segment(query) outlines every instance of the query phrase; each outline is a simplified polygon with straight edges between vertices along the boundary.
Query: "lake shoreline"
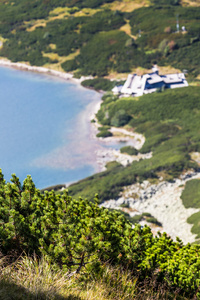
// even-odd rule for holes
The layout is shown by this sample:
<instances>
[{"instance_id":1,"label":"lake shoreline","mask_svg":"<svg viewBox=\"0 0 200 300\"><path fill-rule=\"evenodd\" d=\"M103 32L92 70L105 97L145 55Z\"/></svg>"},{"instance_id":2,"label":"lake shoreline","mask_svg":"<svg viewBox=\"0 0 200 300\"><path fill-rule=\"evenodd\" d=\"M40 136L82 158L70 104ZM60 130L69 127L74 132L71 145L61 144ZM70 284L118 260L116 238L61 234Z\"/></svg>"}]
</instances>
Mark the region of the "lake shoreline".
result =
<instances>
[{"instance_id":1,"label":"lake shoreline","mask_svg":"<svg viewBox=\"0 0 200 300\"><path fill-rule=\"evenodd\" d=\"M86 108L80 115L82 122L82 126L86 122L89 126L88 138L92 141L99 141L99 146L94 148L94 159L93 157L94 174L105 170L107 162L114 160L122 161L124 155L120 153L120 151L113 148L106 149L105 146L113 142L116 143L120 142L122 140L126 141L133 138L130 136L126 136L126 138L113 136L113 137L103 139L101 138L97 138L96 135L98 131L98 126L101 125L97 121L95 116L99 109L102 102L103 91L95 91L99 96L99 100L94 103L90 103ZM30 66L29 64L22 62L12 62L9 60L4 58L0 58L0 66L19 70L24 71L32 72L48 76L50 76L77 84L83 88L87 89L89 88L81 86L81 82L87 79L91 79L93 77L91 76L84 77L83 75L80 79L73 78L73 74L69 73L63 72L58 71L44 67L34 66ZM71 182L66 182L66 187L75 182L79 181L79 180ZM91 123L92 118L96 120L96 123ZM50 189L50 185L42 189ZM51 187L55 188L60 185L54 185ZM129 157L125 158L128 162Z\"/></svg>"},{"instance_id":2,"label":"lake shoreline","mask_svg":"<svg viewBox=\"0 0 200 300\"><path fill-rule=\"evenodd\" d=\"M90 124L89 133L89 138L92 140L98 140L103 145L98 147L100 149L96 149L94 154L96 162L95 173L97 173L106 170L106 164L110 161L115 159L120 162L124 161L124 155L119 152L121 151L112 148L108 149L102 147L112 142L126 141L130 140L134 137L128 134L124 139L123 135L118 137L114 136L107 138L101 139L103 138L97 138L96 135L98 131L98 126L101 126L97 121L95 116L99 109L102 102L101 97L97 104L91 104L81 113L82 117L86 122L90 123L93 118L96 122ZM81 86L81 82L87 79L91 79L93 76L83 76L79 79L73 78L73 74L64 72L62 72L47 68L46 67L32 66L23 62L12 62L9 60L1 58L0 61L0 66L5 67L13 68L19 70L38 73L46 75L72 82L79 85L84 88L88 89L89 88ZM104 91L94 91L102 97ZM130 161L132 157L128 156L125 159L126 161ZM68 183L67 181L66 186L67 186L73 182ZM145 142L143 140L142 144ZM134 134L137 136L137 133Z\"/></svg>"},{"instance_id":3,"label":"lake shoreline","mask_svg":"<svg viewBox=\"0 0 200 300\"><path fill-rule=\"evenodd\" d=\"M73 74L64 72L56 71L56 70L44 67L36 66L32 66L24 62L11 62L11 61L7 59L1 58L0 61L0 66L3 66L12 68L24 71L29 71L39 73L46 75L53 76L66 80L70 80L73 82L81 84L81 82L85 80L86 79L91 78L91 76L85 77L82 76L80 79L76 78L73 77Z\"/></svg>"},{"instance_id":4,"label":"lake shoreline","mask_svg":"<svg viewBox=\"0 0 200 300\"><path fill-rule=\"evenodd\" d=\"M190 211L184 208L180 196L184 187L185 181L193 178L186 178L176 179L174 183L169 183L163 182L161 178L159 183L156 186L148 183L148 185L144 182L139 186L135 184L125 187L123 193L116 199L111 199L103 204L105 207L119 209L121 204L125 203L129 203L132 210L127 213L141 214L148 211L162 223L162 227L158 230L166 232L175 239L177 234L185 242L195 242L195 235L191 233L191 225L186 222L189 215L197 211ZM114 160L125 166L131 163L135 160L146 159L151 158L152 153L148 153L144 155L139 154L135 156L126 155L115 149L111 145L111 148L105 146L113 142L120 142L131 141L133 146L139 150L145 142L145 138L138 133L120 128L111 128L112 137L104 138L97 138L96 135L100 126L95 116L102 102L102 93L96 91L96 99L93 99L78 116L79 121L78 125L82 131L87 132L86 141L79 145L74 146L75 149L80 148L80 152L87 151L82 145L87 144L90 139L92 144L94 140L98 141L95 146L91 144L92 154L88 163L94 167L94 174L105 170L107 163ZM81 81L85 79L79 79L73 78L73 74L60 72L46 68L30 66L23 63L14 63L0 58L0 66L10 68L42 74L74 83L84 89L88 89L81 85ZM68 186L81 180L73 180L71 181L64 181L63 184L48 185L41 190L59 190L67 188ZM157 228L149 223L148 226L152 227L152 231L157 234ZM138 193L141 199L133 199L132 195ZM194 174L194 178L200 178L200 173ZM81 135L76 138L78 141L83 134L81 131ZM91 119L95 119L96 123L91 123ZM66 160L65 151L62 154ZM80 157L80 161L85 159ZM142 226L147 223L141 223ZM172 199L169 202L168 198Z\"/></svg>"}]
</instances>

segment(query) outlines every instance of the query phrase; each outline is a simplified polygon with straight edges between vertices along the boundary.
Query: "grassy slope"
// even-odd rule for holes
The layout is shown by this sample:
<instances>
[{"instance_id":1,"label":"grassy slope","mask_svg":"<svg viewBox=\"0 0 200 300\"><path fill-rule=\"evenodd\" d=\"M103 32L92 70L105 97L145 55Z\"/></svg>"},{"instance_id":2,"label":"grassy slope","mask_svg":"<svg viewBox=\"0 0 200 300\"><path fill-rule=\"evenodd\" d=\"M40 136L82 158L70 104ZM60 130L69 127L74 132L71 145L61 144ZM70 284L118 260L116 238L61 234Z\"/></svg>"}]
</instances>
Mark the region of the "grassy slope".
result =
<instances>
[{"instance_id":1,"label":"grassy slope","mask_svg":"<svg viewBox=\"0 0 200 300\"><path fill-rule=\"evenodd\" d=\"M199 151L200 147L199 129L200 105L199 97L200 87L189 87L175 90L169 90L162 93L156 93L140 97L139 101L130 98L126 98L113 101L104 100L100 110L97 115L101 123L105 125L113 125L113 123L120 125L121 119L124 125L129 125L130 129L135 130L145 135L146 140L140 152L144 153L153 151L153 156L151 159L134 162L127 167L117 166L108 170L85 179L76 184L70 186L70 191L75 195L82 195L91 199L96 191L99 193L101 201L117 197L124 185L128 185L138 181L142 181L147 178L157 178L161 172L165 179L170 180L179 175L182 171L192 167L198 168L197 164L190 158L190 153L194 151Z\"/></svg>"}]
</instances>

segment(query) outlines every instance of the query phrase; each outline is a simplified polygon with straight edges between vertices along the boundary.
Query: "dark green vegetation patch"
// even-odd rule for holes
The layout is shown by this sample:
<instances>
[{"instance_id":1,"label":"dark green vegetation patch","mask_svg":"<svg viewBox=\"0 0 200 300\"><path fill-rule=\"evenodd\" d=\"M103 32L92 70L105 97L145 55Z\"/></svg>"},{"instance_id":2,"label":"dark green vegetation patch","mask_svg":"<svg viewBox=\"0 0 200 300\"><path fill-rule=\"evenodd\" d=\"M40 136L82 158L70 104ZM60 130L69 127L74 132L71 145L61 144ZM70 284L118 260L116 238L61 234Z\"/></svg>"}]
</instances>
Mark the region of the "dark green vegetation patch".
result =
<instances>
[{"instance_id":1,"label":"dark green vegetation patch","mask_svg":"<svg viewBox=\"0 0 200 300\"><path fill-rule=\"evenodd\" d=\"M1 56L5 56L13 61L28 61L33 65L43 65L47 63L56 63L57 60L46 57L42 54L53 52L57 53L61 56L66 56L80 49L80 54L70 60L63 62L62 67L67 71L75 71L76 76L85 75L92 75L103 76L113 71L122 72L131 72L133 67L139 67L150 68L155 62L159 65L170 65L177 68L187 70L193 77L199 75L199 47L200 43L199 28L200 7L182 7L178 1L151 1L150 7L143 7L128 13L106 8L101 5L114 1L92 0L79 1L75 0L56 0L48 1L36 0L32 1L22 0L0 2L0 35L6 39L0 52ZM68 8L68 15L54 20L52 11L57 7ZM130 23L132 36L119 29L126 23ZM84 8L89 8L93 10L92 14L75 15ZM46 24L32 28L36 20L42 19ZM177 17L179 22L180 33L176 31ZM182 26L186 27L186 31L182 32ZM52 50L51 44L56 45ZM28 31L31 27L33 31Z\"/></svg>"},{"instance_id":2,"label":"dark green vegetation patch","mask_svg":"<svg viewBox=\"0 0 200 300\"><path fill-rule=\"evenodd\" d=\"M187 221L189 224L193 224L193 226L191 230L192 233L195 234L196 234L196 239L199 244L200 242L200 212L198 212L194 214L187 219ZM195 242L196 244L196 241Z\"/></svg>"},{"instance_id":3,"label":"dark green vegetation patch","mask_svg":"<svg viewBox=\"0 0 200 300\"><path fill-rule=\"evenodd\" d=\"M100 132L95 136L104 138L112 136L112 133L109 131L105 129L106 130L100 130Z\"/></svg>"},{"instance_id":4,"label":"dark green vegetation patch","mask_svg":"<svg viewBox=\"0 0 200 300\"><path fill-rule=\"evenodd\" d=\"M135 148L131 146L125 146L121 148L120 151L122 153L123 153L131 155L137 155L138 154L138 150Z\"/></svg>"},{"instance_id":5,"label":"dark green vegetation patch","mask_svg":"<svg viewBox=\"0 0 200 300\"><path fill-rule=\"evenodd\" d=\"M194 179L187 182L183 191L181 197L183 204L186 208L200 208L200 180L198 179ZM192 233L196 234L196 239L200 239L200 212L196 212L198 213L195 213L187 219L187 221L189 224L193 224L193 226L191 230Z\"/></svg>"},{"instance_id":6,"label":"dark green vegetation patch","mask_svg":"<svg viewBox=\"0 0 200 300\"><path fill-rule=\"evenodd\" d=\"M111 82L110 80L103 78L94 78L96 79L91 79L85 80L82 82L81 83L84 87L91 88L95 89L95 90L99 91L103 90L104 91L109 91L116 85L116 81Z\"/></svg>"},{"instance_id":7,"label":"dark green vegetation patch","mask_svg":"<svg viewBox=\"0 0 200 300\"><path fill-rule=\"evenodd\" d=\"M145 49L146 54L155 58L156 61L161 65L171 65L182 70L187 70L195 75L198 75L200 70L197 62L199 59L199 47L200 43L199 26L200 8L196 7L185 7L175 5L171 5L173 1L154 1L156 6L145 8L141 8L135 11L130 14L130 22L133 34L138 34L139 31L142 32L141 36L137 40L137 44L143 49ZM177 19L179 23L179 32L177 32ZM185 27L186 31L182 33L182 27ZM155 50L159 50L156 53Z\"/></svg>"},{"instance_id":8,"label":"dark green vegetation patch","mask_svg":"<svg viewBox=\"0 0 200 300\"><path fill-rule=\"evenodd\" d=\"M183 204L186 208L191 208L189 207L196 208L200 208L200 179L194 179L187 182L186 181L186 185L182 193L181 197Z\"/></svg>"}]
</instances>

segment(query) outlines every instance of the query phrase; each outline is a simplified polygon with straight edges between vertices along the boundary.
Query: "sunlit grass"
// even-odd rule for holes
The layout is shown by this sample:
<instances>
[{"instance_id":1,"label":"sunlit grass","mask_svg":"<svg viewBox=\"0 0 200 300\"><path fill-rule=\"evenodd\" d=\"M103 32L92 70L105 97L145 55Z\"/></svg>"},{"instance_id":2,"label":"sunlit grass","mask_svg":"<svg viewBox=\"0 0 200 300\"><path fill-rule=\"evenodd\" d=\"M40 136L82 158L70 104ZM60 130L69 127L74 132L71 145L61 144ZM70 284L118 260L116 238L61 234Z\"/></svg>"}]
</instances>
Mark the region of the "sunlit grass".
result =
<instances>
[{"instance_id":1,"label":"sunlit grass","mask_svg":"<svg viewBox=\"0 0 200 300\"><path fill-rule=\"evenodd\" d=\"M169 65L167 66L160 66L158 67L160 75L161 74L169 74L179 73L183 72L179 69L173 67Z\"/></svg>"},{"instance_id":2,"label":"sunlit grass","mask_svg":"<svg viewBox=\"0 0 200 300\"><path fill-rule=\"evenodd\" d=\"M136 1L128 0L124 0L120 1L115 1L110 4L106 4L102 7L107 8L108 8L112 10L119 10L123 12L130 12L134 10L145 6L149 6L150 2L151 1L145 0L134 0Z\"/></svg>"},{"instance_id":3,"label":"sunlit grass","mask_svg":"<svg viewBox=\"0 0 200 300\"><path fill-rule=\"evenodd\" d=\"M1 272L0 279L0 299L26 299L44 299L79 299L92 300L96 299L100 300L117 299L132 299L135 294L135 285L137 281L136 279L132 279L130 272L123 272L119 269L105 266L103 276L97 278L95 276L86 283L84 283L80 275L69 279L67 274L55 266L50 265L47 260L43 259L39 260L36 256L32 259L25 256L15 263L7 266L5 266L5 259L1 259L0 265Z\"/></svg>"},{"instance_id":4,"label":"sunlit grass","mask_svg":"<svg viewBox=\"0 0 200 300\"><path fill-rule=\"evenodd\" d=\"M43 67L49 68L60 72L65 72L61 65L63 63L68 60L72 60L73 59L78 55L79 55L80 51L79 48L78 50L73 53L72 53L67 56L60 56L56 53L47 53L43 52L43 56L46 57L48 57L50 60L55 61L55 60L59 62L56 63L46 63Z\"/></svg>"},{"instance_id":5,"label":"sunlit grass","mask_svg":"<svg viewBox=\"0 0 200 300\"><path fill-rule=\"evenodd\" d=\"M25 22L26 26L27 24L27 29L25 29L29 32L32 32L33 31L38 27L46 27L46 25L47 21L45 20L32 20L28 22Z\"/></svg>"},{"instance_id":6,"label":"sunlit grass","mask_svg":"<svg viewBox=\"0 0 200 300\"><path fill-rule=\"evenodd\" d=\"M1 258L0 263L0 299L5 300L15 299L16 300L48 299L55 300L122 300L157 299L176 299L169 296L171 294L163 287L157 287L156 292L155 292L153 287L154 283L147 282L143 284L143 286L138 287L138 279L132 275L130 271L124 270L119 267L112 267L106 264L104 265L102 274L90 274L86 279L85 275L78 275L69 279L69 275L56 266L51 264L44 258L40 259L36 256L32 258L25 256L15 262L9 265L7 258Z\"/></svg>"},{"instance_id":7,"label":"sunlit grass","mask_svg":"<svg viewBox=\"0 0 200 300\"><path fill-rule=\"evenodd\" d=\"M103 77L111 80L126 80L129 73L118 73L115 71L111 71L110 70L109 75Z\"/></svg>"},{"instance_id":8,"label":"sunlit grass","mask_svg":"<svg viewBox=\"0 0 200 300\"><path fill-rule=\"evenodd\" d=\"M8 39L6 39L1 36L0 37L0 50L3 46L3 43Z\"/></svg>"},{"instance_id":9,"label":"sunlit grass","mask_svg":"<svg viewBox=\"0 0 200 300\"><path fill-rule=\"evenodd\" d=\"M136 39L137 37L132 35L131 32L131 27L128 20L127 19L127 23L120 28L119 30L123 31L128 35L133 38Z\"/></svg>"},{"instance_id":10,"label":"sunlit grass","mask_svg":"<svg viewBox=\"0 0 200 300\"><path fill-rule=\"evenodd\" d=\"M49 12L49 16L50 16L54 15L52 16L58 15L56 16L60 15L64 15L62 14L68 15L73 12L75 12L79 10L77 7L70 8L68 7L56 7L55 9Z\"/></svg>"},{"instance_id":11,"label":"sunlit grass","mask_svg":"<svg viewBox=\"0 0 200 300\"><path fill-rule=\"evenodd\" d=\"M70 12L72 9L66 7L62 8L63 7L57 7L49 13L49 17L46 19L42 19L32 20L25 22L25 24L27 27L26 31L30 32L34 31L37 27L45 27L47 23L53 21L57 19L63 19L68 17L69 15L70 17ZM74 11L78 10L75 7Z\"/></svg>"},{"instance_id":12,"label":"sunlit grass","mask_svg":"<svg viewBox=\"0 0 200 300\"><path fill-rule=\"evenodd\" d=\"M185 6L200 7L200 3L199 0L181 0L181 5Z\"/></svg>"},{"instance_id":13,"label":"sunlit grass","mask_svg":"<svg viewBox=\"0 0 200 300\"><path fill-rule=\"evenodd\" d=\"M102 10L100 9L84 8L82 9L81 10L74 13L73 16L75 17L88 16L92 16L96 13Z\"/></svg>"},{"instance_id":14,"label":"sunlit grass","mask_svg":"<svg viewBox=\"0 0 200 300\"><path fill-rule=\"evenodd\" d=\"M76 17L85 16L91 16L98 12L99 11L101 11L101 9L97 9L83 8L83 9L79 11L80 10L76 7L71 8L65 7L57 7L49 13L49 15L47 19L40 19L27 21L24 23L27 27L26 31L30 32L34 31L37 27L45 27L48 22L51 22L57 19L65 19L69 17L70 16Z\"/></svg>"}]
</instances>

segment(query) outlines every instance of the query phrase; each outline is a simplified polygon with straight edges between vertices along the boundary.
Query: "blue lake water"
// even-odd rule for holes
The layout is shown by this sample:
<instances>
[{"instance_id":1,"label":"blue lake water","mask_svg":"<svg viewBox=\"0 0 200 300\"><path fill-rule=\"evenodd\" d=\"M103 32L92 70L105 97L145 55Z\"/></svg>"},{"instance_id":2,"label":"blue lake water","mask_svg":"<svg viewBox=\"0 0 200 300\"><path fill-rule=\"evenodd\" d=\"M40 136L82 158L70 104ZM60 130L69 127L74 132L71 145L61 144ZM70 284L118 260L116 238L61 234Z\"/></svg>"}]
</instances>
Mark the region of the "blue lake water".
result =
<instances>
[{"instance_id":1,"label":"blue lake water","mask_svg":"<svg viewBox=\"0 0 200 300\"><path fill-rule=\"evenodd\" d=\"M31 175L38 188L42 188L48 186L60 183L64 183L86 177L94 172L94 168L91 164L85 163L80 163L80 159L75 161L72 159L73 155L80 156L80 152L72 148L71 141L77 138L78 139L81 134L85 135L88 128L81 127L77 128L78 123L83 122L80 115L91 103L95 104L99 101L100 97L96 92L85 89L74 83L34 73L1 67L0 70L0 132L0 166L6 180L10 179L12 173L16 173L22 182L28 173ZM80 145L74 145L75 148Z\"/></svg>"},{"instance_id":2,"label":"blue lake water","mask_svg":"<svg viewBox=\"0 0 200 300\"><path fill-rule=\"evenodd\" d=\"M13 172L19 177L22 183L28 174L32 176L37 188L42 188L53 185L76 181L92 174L97 170L97 166L95 152L102 144L96 140L91 138L91 128L89 120L91 111L100 102L100 94L83 88L79 85L69 81L65 81L54 77L18 70L8 68L0 67L0 166L7 182L9 181ZM122 145L118 144L116 145L108 145L119 149Z\"/></svg>"}]
</instances>

